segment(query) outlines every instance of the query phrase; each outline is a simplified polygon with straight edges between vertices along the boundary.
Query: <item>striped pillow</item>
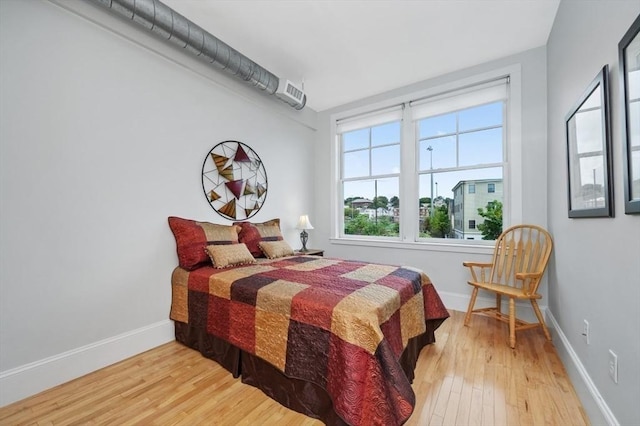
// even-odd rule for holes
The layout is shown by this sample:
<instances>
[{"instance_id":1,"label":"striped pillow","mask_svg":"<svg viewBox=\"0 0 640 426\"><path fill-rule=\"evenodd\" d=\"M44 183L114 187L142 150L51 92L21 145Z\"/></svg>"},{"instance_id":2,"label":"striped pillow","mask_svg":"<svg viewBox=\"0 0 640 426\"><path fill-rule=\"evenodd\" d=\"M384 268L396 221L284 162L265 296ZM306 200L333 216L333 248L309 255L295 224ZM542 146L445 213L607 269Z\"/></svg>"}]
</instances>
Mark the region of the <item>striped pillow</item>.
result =
<instances>
[{"instance_id":1,"label":"striped pillow","mask_svg":"<svg viewBox=\"0 0 640 426\"><path fill-rule=\"evenodd\" d=\"M277 218L266 222L261 223L239 222L233 224L241 227L239 234L239 242L246 244L251 254L255 257L264 257L262 250L260 248L259 243L265 241L281 241L283 238L279 224L281 220Z\"/></svg>"},{"instance_id":2,"label":"striped pillow","mask_svg":"<svg viewBox=\"0 0 640 426\"><path fill-rule=\"evenodd\" d=\"M238 243L238 233L241 227L234 225L222 225L185 219L177 217L169 217L168 222L176 240L177 251L179 266L190 271L203 266L211 265L210 258L205 250L208 245L229 245Z\"/></svg>"}]
</instances>

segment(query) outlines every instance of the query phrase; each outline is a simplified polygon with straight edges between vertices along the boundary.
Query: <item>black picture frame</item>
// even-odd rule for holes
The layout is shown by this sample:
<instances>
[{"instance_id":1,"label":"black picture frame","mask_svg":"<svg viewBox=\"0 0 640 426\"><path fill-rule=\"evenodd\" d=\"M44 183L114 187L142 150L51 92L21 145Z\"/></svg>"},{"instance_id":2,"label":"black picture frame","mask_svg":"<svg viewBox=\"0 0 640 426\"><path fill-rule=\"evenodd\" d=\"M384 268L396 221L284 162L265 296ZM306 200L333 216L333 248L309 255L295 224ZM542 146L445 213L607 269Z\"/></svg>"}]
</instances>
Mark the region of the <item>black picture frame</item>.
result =
<instances>
[{"instance_id":1,"label":"black picture frame","mask_svg":"<svg viewBox=\"0 0 640 426\"><path fill-rule=\"evenodd\" d=\"M638 16L618 44L619 60L619 66L620 96L622 104L621 114L622 124L624 195L625 214L640 214L640 16Z\"/></svg>"},{"instance_id":2,"label":"black picture frame","mask_svg":"<svg viewBox=\"0 0 640 426\"><path fill-rule=\"evenodd\" d=\"M567 115L565 119L567 150L568 190L568 218L614 217L613 204L609 91L608 76L609 72L608 65L605 65L589 85Z\"/></svg>"}]
</instances>

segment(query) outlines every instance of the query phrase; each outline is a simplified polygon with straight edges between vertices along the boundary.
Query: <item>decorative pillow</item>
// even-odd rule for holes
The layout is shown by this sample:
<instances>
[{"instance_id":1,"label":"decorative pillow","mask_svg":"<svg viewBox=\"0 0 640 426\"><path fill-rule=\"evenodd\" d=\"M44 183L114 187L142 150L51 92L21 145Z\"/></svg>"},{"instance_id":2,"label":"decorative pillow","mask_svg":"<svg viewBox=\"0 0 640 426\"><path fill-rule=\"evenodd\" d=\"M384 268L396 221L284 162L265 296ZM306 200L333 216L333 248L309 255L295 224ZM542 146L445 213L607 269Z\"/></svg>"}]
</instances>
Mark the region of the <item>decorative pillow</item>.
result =
<instances>
[{"instance_id":1,"label":"decorative pillow","mask_svg":"<svg viewBox=\"0 0 640 426\"><path fill-rule=\"evenodd\" d=\"M210 245L206 247L206 251L210 258L215 268L223 268L231 266L238 266L248 264L252 264L256 262L255 258L250 253L245 244L237 244L224 246L220 245Z\"/></svg>"},{"instance_id":2,"label":"decorative pillow","mask_svg":"<svg viewBox=\"0 0 640 426\"><path fill-rule=\"evenodd\" d=\"M279 224L280 220L277 218L266 222L261 223L241 222L234 223L234 225L238 225L242 228L239 233L239 242L246 244L248 249L254 257L265 257L258 244L263 241L278 241L283 240Z\"/></svg>"},{"instance_id":3,"label":"decorative pillow","mask_svg":"<svg viewBox=\"0 0 640 426\"><path fill-rule=\"evenodd\" d=\"M210 264L210 259L205 251L206 246L211 245L229 245L238 243L238 234L240 227L233 225L222 225L185 219L177 217L168 217L169 225L174 235L176 242L179 266L190 271Z\"/></svg>"},{"instance_id":4,"label":"decorative pillow","mask_svg":"<svg viewBox=\"0 0 640 426\"><path fill-rule=\"evenodd\" d=\"M293 250L285 240L281 240L279 241L264 241L259 243L260 248L263 252L267 258L272 259L288 256L295 255Z\"/></svg>"}]
</instances>

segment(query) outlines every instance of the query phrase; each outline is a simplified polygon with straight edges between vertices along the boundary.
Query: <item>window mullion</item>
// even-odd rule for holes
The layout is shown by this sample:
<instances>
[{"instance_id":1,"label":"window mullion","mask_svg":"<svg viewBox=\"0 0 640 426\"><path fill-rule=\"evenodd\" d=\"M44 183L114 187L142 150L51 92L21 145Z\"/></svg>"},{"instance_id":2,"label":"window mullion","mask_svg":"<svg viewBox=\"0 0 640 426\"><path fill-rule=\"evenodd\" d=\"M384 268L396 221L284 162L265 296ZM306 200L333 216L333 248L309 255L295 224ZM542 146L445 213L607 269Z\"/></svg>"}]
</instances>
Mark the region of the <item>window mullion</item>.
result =
<instances>
[{"instance_id":1,"label":"window mullion","mask_svg":"<svg viewBox=\"0 0 640 426\"><path fill-rule=\"evenodd\" d=\"M372 161L373 163L372 156L372 130L370 127L368 130L368 140L369 168L369 176L373 175L372 174Z\"/></svg>"},{"instance_id":2,"label":"window mullion","mask_svg":"<svg viewBox=\"0 0 640 426\"><path fill-rule=\"evenodd\" d=\"M417 224L418 218L418 204L417 165L418 156L416 152L420 142L416 143L416 122L412 121L411 116L411 107L404 107L401 133L401 166L399 195L400 201L399 222L400 220L400 234L402 241L407 241L411 242L415 241L418 234Z\"/></svg>"},{"instance_id":3,"label":"window mullion","mask_svg":"<svg viewBox=\"0 0 640 426\"><path fill-rule=\"evenodd\" d=\"M459 138L460 134L459 131L459 115L460 114L456 113L456 131L455 135L456 141L456 168L460 168L460 163L459 159L460 157Z\"/></svg>"}]
</instances>

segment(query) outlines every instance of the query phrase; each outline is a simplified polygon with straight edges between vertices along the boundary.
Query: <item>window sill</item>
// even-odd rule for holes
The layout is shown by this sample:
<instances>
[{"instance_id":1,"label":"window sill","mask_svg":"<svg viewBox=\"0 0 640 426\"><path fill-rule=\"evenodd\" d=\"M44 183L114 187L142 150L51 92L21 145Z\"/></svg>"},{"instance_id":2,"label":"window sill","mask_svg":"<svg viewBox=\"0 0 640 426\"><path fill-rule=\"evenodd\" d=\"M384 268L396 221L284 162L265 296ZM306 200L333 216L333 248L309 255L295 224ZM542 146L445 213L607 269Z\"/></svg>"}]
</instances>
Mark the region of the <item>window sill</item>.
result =
<instances>
[{"instance_id":1,"label":"window sill","mask_svg":"<svg viewBox=\"0 0 640 426\"><path fill-rule=\"evenodd\" d=\"M422 241L410 242L395 240L397 241L385 241L369 239L349 238L330 238L330 244L341 245L367 247L374 247L396 249L416 250L473 254L492 254L495 246L495 241L481 241L453 243L450 241L457 241L444 239L431 242ZM460 242L465 240L456 240Z\"/></svg>"}]
</instances>

